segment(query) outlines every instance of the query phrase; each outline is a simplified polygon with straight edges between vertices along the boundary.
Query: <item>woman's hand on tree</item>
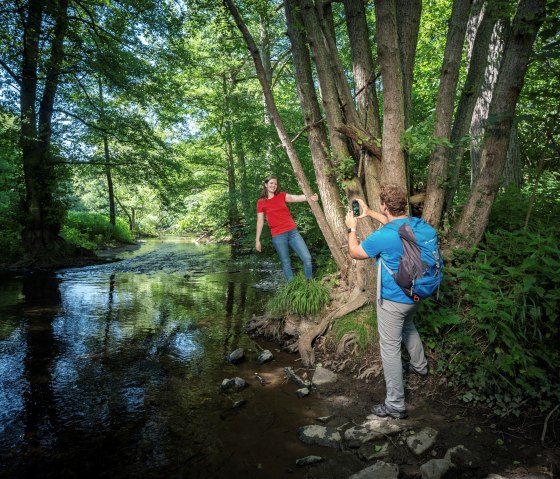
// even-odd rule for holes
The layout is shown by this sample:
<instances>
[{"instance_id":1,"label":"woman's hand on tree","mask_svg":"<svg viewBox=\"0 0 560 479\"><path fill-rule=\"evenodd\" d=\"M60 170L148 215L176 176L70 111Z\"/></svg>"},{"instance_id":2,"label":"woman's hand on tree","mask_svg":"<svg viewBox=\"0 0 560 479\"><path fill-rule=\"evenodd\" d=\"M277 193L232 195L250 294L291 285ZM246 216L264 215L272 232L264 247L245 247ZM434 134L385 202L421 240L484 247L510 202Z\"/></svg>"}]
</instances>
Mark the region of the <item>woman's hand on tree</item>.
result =
<instances>
[{"instance_id":1,"label":"woman's hand on tree","mask_svg":"<svg viewBox=\"0 0 560 479\"><path fill-rule=\"evenodd\" d=\"M312 201L317 202L319 198L317 193L315 193L308 198Z\"/></svg>"}]
</instances>

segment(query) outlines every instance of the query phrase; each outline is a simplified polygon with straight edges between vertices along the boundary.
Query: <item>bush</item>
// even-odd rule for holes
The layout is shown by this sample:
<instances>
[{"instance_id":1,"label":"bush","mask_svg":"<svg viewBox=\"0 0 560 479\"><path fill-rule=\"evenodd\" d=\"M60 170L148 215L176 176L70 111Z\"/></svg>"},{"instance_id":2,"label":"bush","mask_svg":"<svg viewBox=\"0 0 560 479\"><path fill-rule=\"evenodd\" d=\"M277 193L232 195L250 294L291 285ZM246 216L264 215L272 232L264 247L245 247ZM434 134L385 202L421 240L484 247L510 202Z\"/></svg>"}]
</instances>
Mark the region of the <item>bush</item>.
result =
<instances>
[{"instance_id":1,"label":"bush","mask_svg":"<svg viewBox=\"0 0 560 479\"><path fill-rule=\"evenodd\" d=\"M110 246L119 243L134 244L134 239L128 227L128 225L123 219L117 218L115 228L111 225L107 216L98 213L69 211L67 215L66 219L60 234L67 242L89 249L97 249Z\"/></svg>"},{"instance_id":2,"label":"bush","mask_svg":"<svg viewBox=\"0 0 560 479\"><path fill-rule=\"evenodd\" d=\"M560 381L558 377L560 358L558 343L560 332L558 312L560 308L560 251L557 240L558 231L550 230L539 234L521 230L510 232L502 230L486 234L485 239L473 256L471 251L459 252L453 265L447 265L444 292L448 309L437 308L434 302L425 302L423 320L418 322L428 333L427 345L438 350L438 370L447 372L450 385L460 388L463 401L485 404L498 414L519 414L523 404L534 406L544 412L560 400Z\"/></svg>"},{"instance_id":3,"label":"bush","mask_svg":"<svg viewBox=\"0 0 560 479\"><path fill-rule=\"evenodd\" d=\"M286 283L273 297L269 302L266 309L274 315L283 316L290 314L300 315L301 316L314 315L320 312L330 300L329 290L316 279L307 280L302 274L298 274L291 280Z\"/></svg>"}]
</instances>

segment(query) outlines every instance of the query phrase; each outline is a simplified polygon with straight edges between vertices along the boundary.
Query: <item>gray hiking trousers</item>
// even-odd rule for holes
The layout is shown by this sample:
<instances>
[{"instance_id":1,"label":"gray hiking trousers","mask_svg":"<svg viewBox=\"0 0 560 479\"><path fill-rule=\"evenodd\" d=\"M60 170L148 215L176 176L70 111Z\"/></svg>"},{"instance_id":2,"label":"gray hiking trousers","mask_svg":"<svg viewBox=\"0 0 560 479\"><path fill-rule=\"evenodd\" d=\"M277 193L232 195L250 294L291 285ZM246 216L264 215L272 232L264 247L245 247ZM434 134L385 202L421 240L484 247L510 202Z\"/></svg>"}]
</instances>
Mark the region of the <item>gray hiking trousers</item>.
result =
<instances>
[{"instance_id":1,"label":"gray hiking trousers","mask_svg":"<svg viewBox=\"0 0 560 479\"><path fill-rule=\"evenodd\" d=\"M405 396L401 355L401 342L403 342L411 358L410 364L417 371L422 374L427 371L427 362L420 336L414 324L413 319L419 304L405 304L384 299L377 302L377 318L381 356L386 386L386 394L385 405L396 411L405 411Z\"/></svg>"}]
</instances>

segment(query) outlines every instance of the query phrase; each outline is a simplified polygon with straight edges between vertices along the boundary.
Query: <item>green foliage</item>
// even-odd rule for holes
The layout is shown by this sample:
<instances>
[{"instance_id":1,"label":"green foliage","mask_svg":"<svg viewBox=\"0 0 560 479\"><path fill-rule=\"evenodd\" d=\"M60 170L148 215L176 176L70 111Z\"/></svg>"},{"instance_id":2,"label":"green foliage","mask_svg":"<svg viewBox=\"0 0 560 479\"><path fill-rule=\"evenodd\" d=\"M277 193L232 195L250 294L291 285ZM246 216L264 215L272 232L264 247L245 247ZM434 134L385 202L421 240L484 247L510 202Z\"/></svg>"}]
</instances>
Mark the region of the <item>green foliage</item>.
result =
<instances>
[{"instance_id":1,"label":"green foliage","mask_svg":"<svg viewBox=\"0 0 560 479\"><path fill-rule=\"evenodd\" d=\"M96 213L69 211L60 234L67 242L86 248L94 250L109 246L118 243L123 243L134 244L134 239L128 227L128 223L118 217L115 228L111 225L107 216Z\"/></svg>"},{"instance_id":2,"label":"green foliage","mask_svg":"<svg viewBox=\"0 0 560 479\"><path fill-rule=\"evenodd\" d=\"M0 230L0 263L16 261L23 253L21 242L20 206L22 193L19 188L21 176L21 164L20 151L18 147L16 117L3 113L0 109L0 222L2 226Z\"/></svg>"},{"instance_id":3,"label":"green foliage","mask_svg":"<svg viewBox=\"0 0 560 479\"><path fill-rule=\"evenodd\" d=\"M269 302L266 309L274 315L281 316L292 314L303 316L314 315L322 311L330 299L329 290L316 279L307 280L301 273L285 284L273 297Z\"/></svg>"},{"instance_id":4,"label":"green foliage","mask_svg":"<svg viewBox=\"0 0 560 479\"><path fill-rule=\"evenodd\" d=\"M484 404L499 414L520 414L522 404L545 411L560 400L560 382L557 373L560 367L560 352L558 346L560 323L558 312L560 308L560 250L558 246L558 227L552 226L540 233L518 230L511 232L503 230L487 233L483 244L475 251L463 251L454 256L454 263L446 266L446 282L443 290L448 308L444 309L429 301L424 304L421 324L427 334L426 345L438 350L438 370L446 372L450 385L458 388L464 401Z\"/></svg>"}]
</instances>

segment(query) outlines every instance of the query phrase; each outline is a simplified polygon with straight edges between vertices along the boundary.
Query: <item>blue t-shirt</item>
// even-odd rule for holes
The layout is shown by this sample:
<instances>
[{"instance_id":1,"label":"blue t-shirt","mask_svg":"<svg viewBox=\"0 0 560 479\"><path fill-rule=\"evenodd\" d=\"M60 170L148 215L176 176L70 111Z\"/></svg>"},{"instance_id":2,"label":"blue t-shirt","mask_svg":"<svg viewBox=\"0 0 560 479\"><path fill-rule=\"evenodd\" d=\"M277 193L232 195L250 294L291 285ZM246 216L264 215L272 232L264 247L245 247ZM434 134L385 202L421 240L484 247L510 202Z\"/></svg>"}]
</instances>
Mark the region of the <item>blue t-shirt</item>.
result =
<instances>
[{"instance_id":1,"label":"blue t-shirt","mask_svg":"<svg viewBox=\"0 0 560 479\"><path fill-rule=\"evenodd\" d=\"M400 257L404 254L401 240L398 233L398 227L405 222L408 218L402 218L394 220L368 236L361 245L363 249L369 257L378 259L380 255L384 262L391 271L396 272L398 269ZM415 302L402 291L385 267L381 266L381 297L388 300L407 304L411 304Z\"/></svg>"}]
</instances>

